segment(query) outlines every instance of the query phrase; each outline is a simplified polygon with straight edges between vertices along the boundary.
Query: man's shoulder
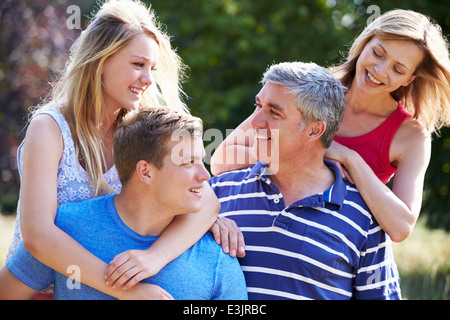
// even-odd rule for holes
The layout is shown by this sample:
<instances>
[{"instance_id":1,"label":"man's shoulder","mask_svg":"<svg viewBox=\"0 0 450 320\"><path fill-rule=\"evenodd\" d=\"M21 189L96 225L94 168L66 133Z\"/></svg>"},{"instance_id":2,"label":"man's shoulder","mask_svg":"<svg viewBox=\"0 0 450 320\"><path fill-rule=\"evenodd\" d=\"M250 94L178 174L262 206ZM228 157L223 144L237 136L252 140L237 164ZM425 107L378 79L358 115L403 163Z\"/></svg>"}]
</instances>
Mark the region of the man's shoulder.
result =
<instances>
[{"instance_id":1,"label":"man's shoulder","mask_svg":"<svg viewBox=\"0 0 450 320\"><path fill-rule=\"evenodd\" d=\"M235 263L239 264L236 258L232 258L227 254L222 251L222 246L216 243L211 233L208 232L189 249L183 254L181 261L185 261L186 258L189 263L197 266L201 266L203 272L210 272L214 273L218 270L218 266L224 264L229 266Z\"/></svg>"},{"instance_id":2,"label":"man's shoulder","mask_svg":"<svg viewBox=\"0 0 450 320\"><path fill-rule=\"evenodd\" d=\"M79 202L68 203L58 206L57 213L55 223L60 227L65 225L78 224L86 224L92 222L92 219L96 221L101 218L103 212L109 212L109 208L113 200L114 195L107 195L93 198Z\"/></svg>"},{"instance_id":3,"label":"man's shoulder","mask_svg":"<svg viewBox=\"0 0 450 320\"><path fill-rule=\"evenodd\" d=\"M224 253L221 245L217 244L213 236L209 231L192 247L200 255L199 258L202 259L206 259L211 262L217 263L219 259L232 260L237 260L233 258L228 254ZM213 260L212 257L216 257Z\"/></svg>"},{"instance_id":4,"label":"man's shoulder","mask_svg":"<svg viewBox=\"0 0 450 320\"><path fill-rule=\"evenodd\" d=\"M194 248L198 250L199 252L203 252L211 254L218 255L222 249L221 246L216 243L214 239L212 234L210 232L206 232L199 241L197 241L193 247Z\"/></svg>"},{"instance_id":5,"label":"man's shoulder","mask_svg":"<svg viewBox=\"0 0 450 320\"><path fill-rule=\"evenodd\" d=\"M236 196L246 194L246 195L255 194L262 191L263 188L260 182L265 181L265 177L261 174L261 170L256 165L243 169L228 172L212 178L208 181L221 203L223 210L226 201L232 199Z\"/></svg>"},{"instance_id":6,"label":"man's shoulder","mask_svg":"<svg viewBox=\"0 0 450 320\"><path fill-rule=\"evenodd\" d=\"M254 166L253 166L248 167L243 169L239 169L223 173L219 175L210 178L209 182L211 185L213 187L222 185L227 182L239 182L243 180L249 175L252 170Z\"/></svg>"},{"instance_id":7,"label":"man's shoulder","mask_svg":"<svg viewBox=\"0 0 450 320\"><path fill-rule=\"evenodd\" d=\"M351 201L357 203L366 209L368 209L368 208L362 196L359 192L356 186L348 181L349 180L342 180L346 190L345 199L346 202Z\"/></svg>"},{"instance_id":8,"label":"man's shoulder","mask_svg":"<svg viewBox=\"0 0 450 320\"><path fill-rule=\"evenodd\" d=\"M351 220L358 225L365 231L378 227L378 223L365 202L362 196L354 184L352 184L346 180L343 180L345 184L346 189L346 193L345 198L343 202L343 206L339 212L341 214L348 217Z\"/></svg>"},{"instance_id":9,"label":"man's shoulder","mask_svg":"<svg viewBox=\"0 0 450 320\"><path fill-rule=\"evenodd\" d=\"M115 196L113 195L108 195L104 196L96 197L82 201L63 204L58 207L58 211L61 212L72 211L77 210L81 210L94 207L102 207L108 205L108 202Z\"/></svg>"},{"instance_id":10,"label":"man's shoulder","mask_svg":"<svg viewBox=\"0 0 450 320\"><path fill-rule=\"evenodd\" d=\"M216 193L216 194L224 192L227 193L233 193L247 191L257 185L262 181L266 181L267 177L265 174L267 168L266 164L262 162L258 162L258 163L249 167L228 172L222 174L211 178L209 181L209 183Z\"/></svg>"}]
</instances>

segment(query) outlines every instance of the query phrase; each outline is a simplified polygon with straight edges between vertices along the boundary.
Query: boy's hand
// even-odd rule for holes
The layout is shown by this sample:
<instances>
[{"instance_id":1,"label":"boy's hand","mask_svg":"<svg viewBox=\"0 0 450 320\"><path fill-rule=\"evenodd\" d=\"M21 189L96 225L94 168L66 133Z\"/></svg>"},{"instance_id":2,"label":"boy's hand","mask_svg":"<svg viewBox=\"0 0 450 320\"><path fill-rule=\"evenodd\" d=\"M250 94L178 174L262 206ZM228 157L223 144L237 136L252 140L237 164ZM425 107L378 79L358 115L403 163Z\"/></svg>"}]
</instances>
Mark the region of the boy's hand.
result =
<instances>
[{"instance_id":1,"label":"boy's hand","mask_svg":"<svg viewBox=\"0 0 450 320\"><path fill-rule=\"evenodd\" d=\"M245 257L245 244L243 235L239 228L233 220L227 218L219 217L215 223L210 229L209 231L213 233L214 238L217 243L222 245L222 248L225 253L229 253L231 257L237 257L241 258Z\"/></svg>"},{"instance_id":2,"label":"boy's hand","mask_svg":"<svg viewBox=\"0 0 450 320\"><path fill-rule=\"evenodd\" d=\"M122 287L126 290L129 289L141 281L158 273L164 265L161 260L151 252L144 250L129 250L119 254L109 263L109 267L105 276L105 282L106 286L112 286L114 290Z\"/></svg>"}]
</instances>

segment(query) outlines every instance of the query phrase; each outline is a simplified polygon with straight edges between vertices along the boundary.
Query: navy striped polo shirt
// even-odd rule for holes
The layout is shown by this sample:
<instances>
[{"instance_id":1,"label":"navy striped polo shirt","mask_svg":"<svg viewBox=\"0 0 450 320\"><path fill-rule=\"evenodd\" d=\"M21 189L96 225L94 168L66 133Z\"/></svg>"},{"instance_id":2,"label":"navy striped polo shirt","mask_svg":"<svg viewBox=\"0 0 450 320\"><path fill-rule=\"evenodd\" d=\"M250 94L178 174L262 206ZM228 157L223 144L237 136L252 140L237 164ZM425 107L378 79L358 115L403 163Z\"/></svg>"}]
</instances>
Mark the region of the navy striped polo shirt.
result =
<instances>
[{"instance_id":1,"label":"navy striped polo shirt","mask_svg":"<svg viewBox=\"0 0 450 320\"><path fill-rule=\"evenodd\" d=\"M401 299L398 272L394 261L391 240L379 226L367 207L354 185L341 178L339 171L333 163L324 160L326 165L334 171L336 178L334 185L324 192L297 201L285 208L283 196L265 173L266 165L260 162L246 169L233 171L211 178L209 182L217 195L221 204L220 216L234 220L244 234L246 246L246 257L239 260L246 279L249 299Z\"/></svg>"}]
</instances>

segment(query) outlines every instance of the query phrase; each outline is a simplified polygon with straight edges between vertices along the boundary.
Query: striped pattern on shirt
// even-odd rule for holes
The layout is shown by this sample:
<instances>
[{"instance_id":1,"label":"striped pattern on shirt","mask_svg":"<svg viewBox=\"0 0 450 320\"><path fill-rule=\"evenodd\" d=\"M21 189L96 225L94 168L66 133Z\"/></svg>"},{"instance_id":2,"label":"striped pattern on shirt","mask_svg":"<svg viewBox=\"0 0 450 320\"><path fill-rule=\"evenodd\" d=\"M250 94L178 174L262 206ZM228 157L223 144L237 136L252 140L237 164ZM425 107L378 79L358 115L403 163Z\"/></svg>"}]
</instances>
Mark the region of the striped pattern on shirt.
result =
<instances>
[{"instance_id":1,"label":"striped pattern on shirt","mask_svg":"<svg viewBox=\"0 0 450 320\"><path fill-rule=\"evenodd\" d=\"M283 196L265 173L266 166L260 162L246 169L233 171L210 179L210 183L217 195L221 204L220 216L232 219L237 223L244 235L246 246L246 257L240 260L246 279L250 299L401 299L397 267L393 258L391 241L374 219L355 187L342 179L336 166L325 160L326 165L332 169L336 176L335 184L324 192L298 201L285 208Z\"/></svg>"}]
</instances>

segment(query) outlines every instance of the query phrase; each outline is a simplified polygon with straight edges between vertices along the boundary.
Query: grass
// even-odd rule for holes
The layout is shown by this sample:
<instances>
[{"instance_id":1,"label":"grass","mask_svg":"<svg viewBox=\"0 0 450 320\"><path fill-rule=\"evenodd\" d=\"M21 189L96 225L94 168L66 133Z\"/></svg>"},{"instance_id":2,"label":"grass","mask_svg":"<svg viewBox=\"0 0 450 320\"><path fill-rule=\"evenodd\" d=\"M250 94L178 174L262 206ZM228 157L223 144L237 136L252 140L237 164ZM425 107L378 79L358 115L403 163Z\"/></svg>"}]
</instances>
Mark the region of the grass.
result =
<instances>
[{"instance_id":1,"label":"grass","mask_svg":"<svg viewBox=\"0 0 450 320\"><path fill-rule=\"evenodd\" d=\"M443 230L429 230L425 228L424 221L419 219L418 223L409 238L403 242L393 244L395 257L399 270L401 281L402 295L407 299L450 299L450 233Z\"/></svg>"},{"instance_id":2,"label":"grass","mask_svg":"<svg viewBox=\"0 0 450 320\"><path fill-rule=\"evenodd\" d=\"M396 261L400 272L402 293L404 299L450 299L450 232L446 232L442 230L429 230L425 228L424 221L419 220L414 230L408 239L400 243L394 243L394 249ZM15 219L14 215L5 216L0 213L0 265L1 267L4 263L8 248L13 236Z\"/></svg>"}]
</instances>

